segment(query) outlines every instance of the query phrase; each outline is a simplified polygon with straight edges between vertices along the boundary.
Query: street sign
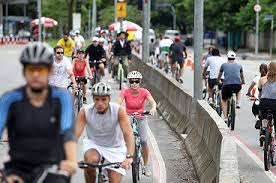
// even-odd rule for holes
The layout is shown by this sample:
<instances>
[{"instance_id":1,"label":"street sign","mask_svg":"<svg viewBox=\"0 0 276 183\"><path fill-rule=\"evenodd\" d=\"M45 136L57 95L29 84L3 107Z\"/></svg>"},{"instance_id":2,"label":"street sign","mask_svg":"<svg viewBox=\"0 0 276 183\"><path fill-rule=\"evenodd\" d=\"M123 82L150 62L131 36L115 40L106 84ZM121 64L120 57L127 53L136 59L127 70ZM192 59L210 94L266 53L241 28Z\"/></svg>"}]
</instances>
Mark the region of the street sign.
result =
<instances>
[{"instance_id":1,"label":"street sign","mask_svg":"<svg viewBox=\"0 0 276 183\"><path fill-rule=\"evenodd\" d=\"M117 17L120 18L125 18L127 13L126 12L126 0L117 0Z\"/></svg>"},{"instance_id":2,"label":"street sign","mask_svg":"<svg viewBox=\"0 0 276 183\"><path fill-rule=\"evenodd\" d=\"M81 28L81 14L79 13L73 13L73 30L80 30Z\"/></svg>"},{"instance_id":3,"label":"street sign","mask_svg":"<svg viewBox=\"0 0 276 183\"><path fill-rule=\"evenodd\" d=\"M264 20L273 20L273 15L272 15L268 14L270 15L265 15Z\"/></svg>"},{"instance_id":4,"label":"street sign","mask_svg":"<svg viewBox=\"0 0 276 183\"><path fill-rule=\"evenodd\" d=\"M254 7L254 11L256 12L260 12L261 10L261 6L259 4L255 4Z\"/></svg>"}]
</instances>

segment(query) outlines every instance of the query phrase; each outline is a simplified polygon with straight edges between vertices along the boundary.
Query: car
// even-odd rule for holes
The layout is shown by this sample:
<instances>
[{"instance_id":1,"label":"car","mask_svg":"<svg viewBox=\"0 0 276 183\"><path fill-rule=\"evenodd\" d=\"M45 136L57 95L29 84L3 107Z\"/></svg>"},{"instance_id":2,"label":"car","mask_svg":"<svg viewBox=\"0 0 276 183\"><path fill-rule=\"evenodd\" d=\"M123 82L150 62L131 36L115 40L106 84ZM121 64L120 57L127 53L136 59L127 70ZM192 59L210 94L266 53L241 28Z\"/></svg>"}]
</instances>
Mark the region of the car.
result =
<instances>
[{"instance_id":1,"label":"car","mask_svg":"<svg viewBox=\"0 0 276 183\"><path fill-rule=\"evenodd\" d=\"M178 30L166 30L164 34L164 37L168 37L170 39L174 41L175 37L175 36L180 35L180 31Z\"/></svg>"},{"instance_id":2,"label":"car","mask_svg":"<svg viewBox=\"0 0 276 183\"><path fill-rule=\"evenodd\" d=\"M31 33L28 31L22 29L18 31L17 37L22 38L30 38L31 37Z\"/></svg>"}]
</instances>

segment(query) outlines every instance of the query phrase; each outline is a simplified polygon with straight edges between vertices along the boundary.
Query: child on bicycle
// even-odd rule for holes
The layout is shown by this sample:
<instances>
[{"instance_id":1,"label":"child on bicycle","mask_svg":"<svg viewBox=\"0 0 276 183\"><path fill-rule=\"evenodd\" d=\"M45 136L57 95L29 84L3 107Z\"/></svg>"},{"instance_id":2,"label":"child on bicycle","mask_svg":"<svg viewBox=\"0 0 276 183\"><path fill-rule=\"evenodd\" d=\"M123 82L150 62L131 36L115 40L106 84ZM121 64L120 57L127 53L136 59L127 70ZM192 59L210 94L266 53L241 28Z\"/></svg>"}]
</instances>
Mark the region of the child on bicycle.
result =
<instances>
[{"instance_id":1,"label":"child on bicycle","mask_svg":"<svg viewBox=\"0 0 276 183\"><path fill-rule=\"evenodd\" d=\"M130 84L130 87L122 91L118 99L118 104L120 104L120 106L125 99L126 107L126 112L132 115L135 111L136 112L140 113L145 111L145 102L147 101L149 102L151 107L149 112L153 115L156 111L156 103L155 101L148 90L140 87L140 83L142 79L142 76L140 72L136 71L133 71L128 74L127 78ZM139 136L140 136L142 147L142 152L144 163L143 171L144 175L149 176L151 176L151 172L148 166L149 153L149 149L147 143L147 127L148 123L146 118L142 116L138 116L137 118L138 120L138 124L137 128Z\"/></svg>"},{"instance_id":2,"label":"child on bicycle","mask_svg":"<svg viewBox=\"0 0 276 183\"><path fill-rule=\"evenodd\" d=\"M85 70L86 69L89 75L89 79L91 80L93 78L92 75L90 68L90 66L88 60L84 58L85 54L84 50L80 49L78 50L77 51L77 58L74 59L72 64L73 72L76 80L77 76L78 77L82 78L82 82L83 98L83 103L87 103L86 94L86 86L87 82ZM75 97L75 91L73 91L74 95Z\"/></svg>"}]
</instances>

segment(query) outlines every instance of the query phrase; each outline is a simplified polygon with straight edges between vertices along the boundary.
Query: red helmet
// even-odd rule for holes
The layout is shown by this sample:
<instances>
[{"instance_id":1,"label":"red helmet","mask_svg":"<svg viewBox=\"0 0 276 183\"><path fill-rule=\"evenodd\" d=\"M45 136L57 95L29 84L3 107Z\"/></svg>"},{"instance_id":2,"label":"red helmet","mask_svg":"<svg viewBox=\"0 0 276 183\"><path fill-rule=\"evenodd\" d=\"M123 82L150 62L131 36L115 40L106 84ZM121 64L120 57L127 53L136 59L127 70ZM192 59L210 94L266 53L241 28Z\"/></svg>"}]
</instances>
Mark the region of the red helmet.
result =
<instances>
[{"instance_id":1,"label":"red helmet","mask_svg":"<svg viewBox=\"0 0 276 183\"><path fill-rule=\"evenodd\" d=\"M180 36L176 35L178 36L175 36L175 41L180 41L181 40Z\"/></svg>"}]
</instances>

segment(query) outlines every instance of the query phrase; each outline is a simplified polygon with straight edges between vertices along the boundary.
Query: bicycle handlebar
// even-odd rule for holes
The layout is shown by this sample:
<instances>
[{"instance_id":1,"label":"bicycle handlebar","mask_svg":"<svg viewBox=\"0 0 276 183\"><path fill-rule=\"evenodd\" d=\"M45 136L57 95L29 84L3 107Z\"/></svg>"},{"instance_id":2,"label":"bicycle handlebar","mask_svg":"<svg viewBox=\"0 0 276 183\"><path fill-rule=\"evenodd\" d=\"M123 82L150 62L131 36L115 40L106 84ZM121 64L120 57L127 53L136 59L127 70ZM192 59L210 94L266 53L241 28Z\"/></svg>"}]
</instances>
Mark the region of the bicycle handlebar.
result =
<instances>
[{"instance_id":1,"label":"bicycle handlebar","mask_svg":"<svg viewBox=\"0 0 276 183\"><path fill-rule=\"evenodd\" d=\"M146 111L139 113L140 112L135 112L131 114L128 113L128 115L132 117L136 117L140 115L142 116L151 115L150 111Z\"/></svg>"},{"instance_id":2,"label":"bicycle handlebar","mask_svg":"<svg viewBox=\"0 0 276 183\"><path fill-rule=\"evenodd\" d=\"M78 163L79 168L83 169L91 167L92 168L101 168L106 167L115 168L119 168L121 167L121 163L119 162L112 163L100 164L96 164L86 163L83 161L82 161Z\"/></svg>"}]
</instances>

